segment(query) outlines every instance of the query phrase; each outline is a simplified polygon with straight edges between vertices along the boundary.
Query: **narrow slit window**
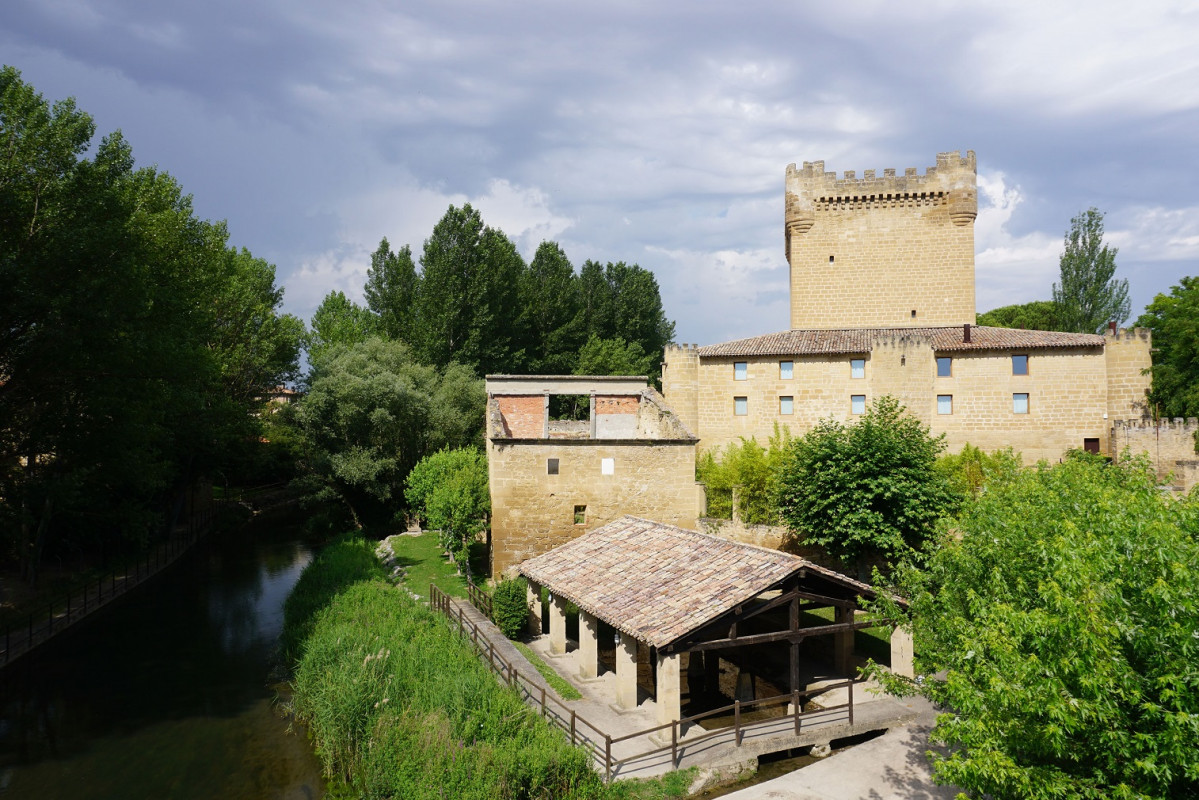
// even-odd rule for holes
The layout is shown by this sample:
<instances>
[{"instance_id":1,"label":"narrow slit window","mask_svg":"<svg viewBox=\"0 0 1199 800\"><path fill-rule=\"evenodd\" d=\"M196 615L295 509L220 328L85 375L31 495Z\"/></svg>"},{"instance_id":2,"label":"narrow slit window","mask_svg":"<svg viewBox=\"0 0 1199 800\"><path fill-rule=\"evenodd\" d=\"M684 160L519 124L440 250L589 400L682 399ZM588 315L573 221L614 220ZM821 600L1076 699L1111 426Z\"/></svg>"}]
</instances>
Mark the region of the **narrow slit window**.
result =
<instances>
[{"instance_id":1,"label":"narrow slit window","mask_svg":"<svg viewBox=\"0 0 1199 800\"><path fill-rule=\"evenodd\" d=\"M1013 393L1013 413L1018 414L1029 414L1029 393Z\"/></svg>"},{"instance_id":2,"label":"narrow slit window","mask_svg":"<svg viewBox=\"0 0 1199 800\"><path fill-rule=\"evenodd\" d=\"M559 475L559 458L549 458L547 461L547 475Z\"/></svg>"},{"instance_id":3,"label":"narrow slit window","mask_svg":"<svg viewBox=\"0 0 1199 800\"><path fill-rule=\"evenodd\" d=\"M856 379L860 379L864 378L865 364L865 359L851 359L851 378Z\"/></svg>"},{"instance_id":4,"label":"narrow slit window","mask_svg":"<svg viewBox=\"0 0 1199 800\"><path fill-rule=\"evenodd\" d=\"M747 362L734 362L734 380L741 381L747 380L748 375L747 372Z\"/></svg>"},{"instance_id":5,"label":"narrow slit window","mask_svg":"<svg viewBox=\"0 0 1199 800\"><path fill-rule=\"evenodd\" d=\"M952 395L937 395L937 413L940 415L948 415L952 414L953 403L953 399Z\"/></svg>"},{"instance_id":6,"label":"narrow slit window","mask_svg":"<svg viewBox=\"0 0 1199 800\"><path fill-rule=\"evenodd\" d=\"M780 361L779 364L780 379L787 380L793 379L793 361Z\"/></svg>"},{"instance_id":7,"label":"narrow slit window","mask_svg":"<svg viewBox=\"0 0 1199 800\"><path fill-rule=\"evenodd\" d=\"M747 397L739 396L734 398L734 414L738 416L745 416L748 412L748 408Z\"/></svg>"},{"instance_id":8,"label":"narrow slit window","mask_svg":"<svg viewBox=\"0 0 1199 800\"><path fill-rule=\"evenodd\" d=\"M586 524L586 515L587 505L574 505L573 520L575 525L582 525Z\"/></svg>"},{"instance_id":9,"label":"narrow slit window","mask_svg":"<svg viewBox=\"0 0 1199 800\"><path fill-rule=\"evenodd\" d=\"M793 396L781 396L779 399L780 402L779 407L781 415L793 415Z\"/></svg>"},{"instance_id":10,"label":"narrow slit window","mask_svg":"<svg viewBox=\"0 0 1199 800\"><path fill-rule=\"evenodd\" d=\"M866 400L865 395L851 395L851 413L857 415L866 413Z\"/></svg>"}]
</instances>

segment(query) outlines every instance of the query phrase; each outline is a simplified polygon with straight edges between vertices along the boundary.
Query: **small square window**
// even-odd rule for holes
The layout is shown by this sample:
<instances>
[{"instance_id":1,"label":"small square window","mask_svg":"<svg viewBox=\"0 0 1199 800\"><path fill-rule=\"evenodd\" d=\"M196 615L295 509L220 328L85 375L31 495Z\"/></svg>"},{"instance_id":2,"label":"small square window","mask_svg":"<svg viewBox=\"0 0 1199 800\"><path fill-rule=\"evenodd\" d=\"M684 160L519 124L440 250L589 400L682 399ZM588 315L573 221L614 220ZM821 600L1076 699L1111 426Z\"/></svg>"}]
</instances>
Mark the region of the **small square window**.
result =
<instances>
[{"instance_id":1,"label":"small square window","mask_svg":"<svg viewBox=\"0 0 1199 800\"><path fill-rule=\"evenodd\" d=\"M780 409L779 413L782 415L789 415L793 414L793 396L780 396L779 400L780 402Z\"/></svg>"},{"instance_id":2,"label":"small square window","mask_svg":"<svg viewBox=\"0 0 1199 800\"><path fill-rule=\"evenodd\" d=\"M865 359L851 359L851 378L858 379L864 378L865 363Z\"/></svg>"},{"instance_id":3,"label":"small square window","mask_svg":"<svg viewBox=\"0 0 1199 800\"><path fill-rule=\"evenodd\" d=\"M748 411L747 397L734 397L734 411L735 415L742 416L747 415Z\"/></svg>"},{"instance_id":4,"label":"small square window","mask_svg":"<svg viewBox=\"0 0 1199 800\"><path fill-rule=\"evenodd\" d=\"M547 460L547 474L552 475L559 475L559 458L551 458Z\"/></svg>"},{"instance_id":5,"label":"small square window","mask_svg":"<svg viewBox=\"0 0 1199 800\"><path fill-rule=\"evenodd\" d=\"M787 380L793 379L793 361L780 361L779 363L780 379Z\"/></svg>"},{"instance_id":6,"label":"small square window","mask_svg":"<svg viewBox=\"0 0 1199 800\"><path fill-rule=\"evenodd\" d=\"M1012 355L1012 375L1028 375L1028 355Z\"/></svg>"},{"instance_id":7,"label":"small square window","mask_svg":"<svg viewBox=\"0 0 1199 800\"><path fill-rule=\"evenodd\" d=\"M1029 414L1029 393L1013 393L1013 413L1020 414Z\"/></svg>"},{"instance_id":8,"label":"small square window","mask_svg":"<svg viewBox=\"0 0 1199 800\"><path fill-rule=\"evenodd\" d=\"M952 377L952 357L937 357L937 377Z\"/></svg>"},{"instance_id":9,"label":"small square window","mask_svg":"<svg viewBox=\"0 0 1199 800\"><path fill-rule=\"evenodd\" d=\"M586 512L587 508L586 505L574 505L573 519L575 525L584 525L586 522Z\"/></svg>"},{"instance_id":10,"label":"small square window","mask_svg":"<svg viewBox=\"0 0 1199 800\"><path fill-rule=\"evenodd\" d=\"M614 458L602 458L601 463L601 475L614 475Z\"/></svg>"},{"instance_id":11,"label":"small square window","mask_svg":"<svg viewBox=\"0 0 1199 800\"><path fill-rule=\"evenodd\" d=\"M734 379L740 381L747 380L747 362L734 362Z\"/></svg>"},{"instance_id":12,"label":"small square window","mask_svg":"<svg viewBox=\"0 0 1199 800\"><path fill-rule=\"evenodd\" d=\"M953 400L952 395L937 395L937 413L940 415L947 415L952 414L952 410Z\"/></svg>"},{"instance_id":13,"label":"small square window","mask_svg":"<svg viewBox=\"0 0 1199 800\"><path fill-rule=\"evenodd\" d=\"M865 413L866 409L866 400L865 395L851 395L851 413L856 415Z\"/></svg>"}]
</instances>

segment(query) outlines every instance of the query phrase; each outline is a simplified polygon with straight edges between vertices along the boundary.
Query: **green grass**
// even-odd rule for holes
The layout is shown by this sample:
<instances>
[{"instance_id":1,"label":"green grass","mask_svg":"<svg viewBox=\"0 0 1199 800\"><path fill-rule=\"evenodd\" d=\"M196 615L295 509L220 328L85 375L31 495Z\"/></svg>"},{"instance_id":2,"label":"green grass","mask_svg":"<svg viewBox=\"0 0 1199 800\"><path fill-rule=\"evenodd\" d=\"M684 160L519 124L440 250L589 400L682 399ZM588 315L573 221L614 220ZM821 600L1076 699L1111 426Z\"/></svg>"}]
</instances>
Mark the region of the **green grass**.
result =
<instances>
[{"instance_id":1,"label":"green grass","mask_svg":"<svg viewBox=\"0 0 1199 800\"><path fill-rule=\"evenodd\" d=\"M878 626L855 631L854 648L857 653L873 659L877 662L884 663L890 663L890 646L891 628L886 626ZM832 623L834 619L834 609L830 607L804 610L809 619L801 620L803 625Z\"/></svg>"},{"instance_id":2,"label":"green grass","mask_svg":"<svg viewBox=\"0 0 1199 800\"><path fill-rule=\"evenodd\" d=\"M427 598L431 583L450 596L463 598L467 596L465 579L458 574L455 564L447 558L439 544L436 532L427 532L416 536L400 536L392 538L392 546L400 566L404 567L406 571L403 583L410 591L422 598ZM480 553L485 551L485 545L476 543L471 545L471 563L476 575L482 576L486 564L480 565Z\"/></svg>"},{"instance_id":3,"label":"green grass","mask_svg":"<svg viewBox=\"0 0 1199 800\"><path fill-rule=\"evenodd\" d=\"M513 643L516 647L536 669L556 693L565 700L577 700L582 698L581 693L541 659L529 646L521 642L514 641Z\"/></svg>"}]
</instances>

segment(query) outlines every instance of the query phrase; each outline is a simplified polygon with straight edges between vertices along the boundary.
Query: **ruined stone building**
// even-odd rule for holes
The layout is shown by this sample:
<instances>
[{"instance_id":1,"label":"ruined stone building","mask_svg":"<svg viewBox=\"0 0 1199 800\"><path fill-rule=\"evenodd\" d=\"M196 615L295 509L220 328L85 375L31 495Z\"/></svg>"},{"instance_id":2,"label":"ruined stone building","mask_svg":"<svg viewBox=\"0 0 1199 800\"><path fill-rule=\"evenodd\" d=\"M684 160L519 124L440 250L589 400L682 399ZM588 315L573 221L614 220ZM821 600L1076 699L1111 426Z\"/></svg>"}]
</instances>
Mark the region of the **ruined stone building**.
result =
<instances>
[{"instance_id":1,"label":"ruined stone building","mask_svg":"<svg viewBox=\"0 0 1199 800\"><path fill-rule=\"evenodd\" d=\"M706 450L748 436L764 443L777 425L801 435L823 418L851 421L881 395L893 395L936 434L945 434L950 453L969 443L989 451L1009 446L1022 453L1026 462L1059 458L1070 447L1111 453L1114 420L1142 417L1149 382L1150 338L1148 330L1111 330L1102 335L1018 330L976 326L973 224L977 213L975 154L939 153L936 165L919 175L916 170L835 174L818 161L786 168L785 245L790 271L790 330L706 346L670 346L665 355L662 390L667 402Z\"/></svg>"}]
</instances>

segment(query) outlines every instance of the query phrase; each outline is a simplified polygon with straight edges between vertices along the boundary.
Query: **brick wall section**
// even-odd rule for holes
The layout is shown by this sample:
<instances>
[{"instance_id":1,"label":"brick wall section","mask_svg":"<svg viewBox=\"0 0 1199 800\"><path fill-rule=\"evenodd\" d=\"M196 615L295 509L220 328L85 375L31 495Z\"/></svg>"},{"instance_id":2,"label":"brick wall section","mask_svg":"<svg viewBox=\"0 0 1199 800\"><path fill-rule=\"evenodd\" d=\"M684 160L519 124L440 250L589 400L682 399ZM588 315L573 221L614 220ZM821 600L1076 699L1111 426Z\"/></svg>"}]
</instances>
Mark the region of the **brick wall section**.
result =
<instances>
[{"instance_id":1,"label":"brick wall section","mask_svg":"<svg viewBox=\"0 0 1199 800\"><path fill-rule=\"evenodd\" d=\"M1113 455L1118 459L1144 454L1148 456L1155 466L1159 479L1164 481L1171 475L1171 484L1188 491L1196 480L1195 462L1199 460L1199 456L1196 452L1195 434L1199 427L1199 420L1191 418L1168 420L1116 420L1112 426Z\"/></svg>"},{"instance_id":2,"label":"brick wall section","mask_svg":"<svg viewBox=\"0 0 1199 800\"><path fill-rule=\"evenodd\" d=\"M849 170L841 180L820 161L787 168L785 184L787 258L790 264L791 322L792 329L912 326L975 323L974 220L977 210L975 157L971 151L962 159L957 152L938 154L937 165L918 176L913 168L901 177L888 170L879 178L870 170L860 180Z\"/></svg>"},{"instance_id":3,"label":"brick wall section","mask_svg":"<svg viewBox=\"0 0 1199 800\"><path fill-rule=\"evenodd\" d=\"M640 396L635 395L631 396L595 396L595 415L637 415L640 403Z\"/></svg>"},{"instance_id":4,"label":"brick wall section","mask_svg":"<svg viewBox=\"0 0 1199 800\"><path fill-rule=\"evenodd\" d=\"M489 439L487 448L492 507L492 574L498 577L525 559L537 555L626 514L693 529L703 508L702 488L695 481L695 442L607 442L599 440L508 443ZM587 506L585 525L574 525L574 506ZM605 457L614 459L614 475L603 475L600 464ZM548 475L547 459L559 459L559 475Z\"/></svg>"},{"instance_id":5,"label":"brick wall section","mask_svg":"<svg viewBox=\"0 0 1199 800\"><path fill-rule=\"evenodd\" d=\"M496 397L504 428L508 436L515 438L542 438L545 434L547 407L547 399L544 395L514 396L509 395Z\"/></svg>"}]
</instances>

